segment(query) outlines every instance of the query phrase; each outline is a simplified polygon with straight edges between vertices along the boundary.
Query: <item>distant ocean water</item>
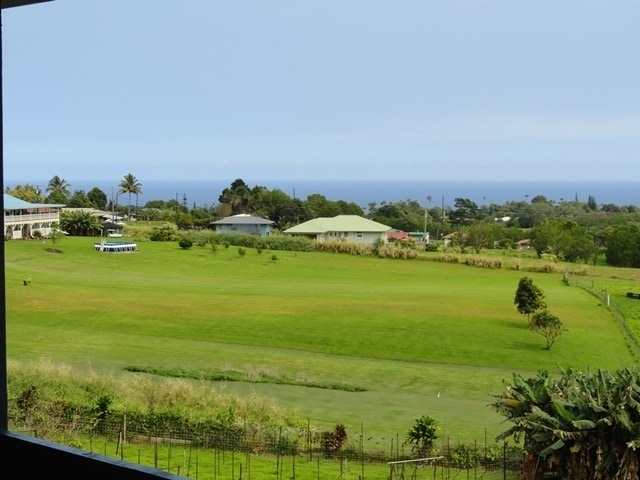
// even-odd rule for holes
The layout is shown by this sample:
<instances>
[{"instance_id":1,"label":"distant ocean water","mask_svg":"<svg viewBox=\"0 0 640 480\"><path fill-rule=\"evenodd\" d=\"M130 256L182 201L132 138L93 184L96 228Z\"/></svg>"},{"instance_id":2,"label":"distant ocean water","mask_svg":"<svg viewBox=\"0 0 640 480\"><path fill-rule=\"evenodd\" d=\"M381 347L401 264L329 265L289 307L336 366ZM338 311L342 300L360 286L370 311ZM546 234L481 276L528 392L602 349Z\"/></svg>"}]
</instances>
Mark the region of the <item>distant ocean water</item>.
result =
<instances>
[{"instance_id":1,"label":"distant ocean water","mask_svg":"<svg viewBox=\"0 0 640 480\"><path fill-rule=\"evenodd\" d=\"M424 206L454 206L455 198L464 198L475 202L478 206L494 204L501 205L510 201L529 201L537 195L544 195L547 199L558 202L577 200L585 203L592 195L598 204L632 205L640 206L640 181L600 182L573 182L555 181L547 182L505 181L490 182L474 181L470 182L448 181L377 181L281 180L250 181L245 179L245 183L251 188L260 185L272 190L279 189L291 197L305 199L312 194L320 194L333 201L341 200L355 203L367 211L370 203L377 204L413 200ZM213 206L219 203L218 199L224 189L229 187L234 180L214 181L197 180L183 181L147 181L139 177L143 193L137 198L140 206L151 200L176 200L182 204L185 197L187 206ZM96 186L104 191L108 198L116 195L120 179L106 180L66 180L71 184L70 191L81 190L87 192ZM5 180L5 188L28 183L39 186L44 190L49 179L37 181L31 180ZM120 195L119 204L128 203L128 195ZM135 196L131 196L131 203L135 205Z\"/></svg>"}]
</instances>

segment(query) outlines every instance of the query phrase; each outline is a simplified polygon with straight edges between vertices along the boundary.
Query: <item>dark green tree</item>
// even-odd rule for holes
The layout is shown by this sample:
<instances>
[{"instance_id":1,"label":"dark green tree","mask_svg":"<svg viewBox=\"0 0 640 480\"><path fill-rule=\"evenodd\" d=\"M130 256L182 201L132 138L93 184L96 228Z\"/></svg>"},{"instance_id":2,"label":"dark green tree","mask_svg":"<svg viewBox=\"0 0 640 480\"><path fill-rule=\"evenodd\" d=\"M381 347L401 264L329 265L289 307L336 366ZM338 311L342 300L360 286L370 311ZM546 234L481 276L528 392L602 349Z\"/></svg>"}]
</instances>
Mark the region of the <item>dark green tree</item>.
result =
<instances>
[{"instance_id":1,"label":"dark green tree","mask_svg":"<svg viewBox=\"0 0 640 480\"><path fill-rule=\"evenodd\" d=\"M84 190L75 190L73 194L66 203L66 207L79 208L95 208L93 204L86 194Z\"/></svg>"},{"instance_id":2,"label":"dark green tree","mask_svg":"<svg viewBox=\"0 0 640 480\"><path fill-rule=\"evenodd\" d=\"M301 200L296 198L284 203L280 203L276 208L274 217L270 219L277 223L274 224L278 229L283 230L290 227L308 220L306 216L304 206Z\"/></svg>"},{"instance_id":3,"label":"dark green tree","mask_svg":"<svg viewBox=\"0 0 640 480\"><path fill-rule=\"evenodd\" d=\"M545 220L530 230L530 245L536 252L539 258L544 254L556 254L558 250L558 243L561 236L561 229L560 222L557 221Z\"/></svg>"},{"instance_id":4,"label":"dark green tree","mask_svg":"<svg viewBox=\"0 0 640 480\"><path fill-rule=\"evenodd\" d=\"M586 263L597 254L598 249L593 237L587 228L573 221L566 221L562 227L562 238L560 255L565 261L574 262L582 260Z\"/></svg>"},{"instance_id":5,"label":"dark green tree","mask_svg":"<svg viewBox=\"0 0 640 480\"><path fill-rule=\"evenodd\" d=\"M147 202L146 203L144 207L144 208L148 208L161 209L167 208L166 206L166 202L162 200L152 200Z\"/></svg>"},{"instance_id":6,"label":"dark green tree","mask_svg":"<svg viewBox=\"0 0 640 480\"><path fill-rule=\"evenodd\" d=\"M569 202L562 202L556 206L554 213L555 217L563 217L569 220L574 220L587 214L592 213L587 203L575 201Z\"/></svg>"},{"instance_id":7,"label":"dark green tree","mask_svg":"<svg viewBox=\"0 0 640 480\"><path fill-rule=\"evenodd\" d=\"M353 215L364 216L364 211L360 206L353 202L347 202L343 200L339 200L335 203L340 207L342 214L347 215Z\"/></svg>"},{"instance_id":8,"label":"dark green tree","mask_svg":"<svg viewBox=\"0 0 640 480\"><path fill-rule=\"evenodd\" d=\"M469 199L463 198L455 198L453 211L450 213L449 218L452 225L457 226L469 225L479 218L479 210L477 204Z\"/></svg>"},{"instance_id":9,"label":"dark green tree","mask_svg":"<svg viewBox=\"0 0 640 480\"><path fill-rule=\"evenodd\" d=\"M383 203L380 207L376 209L369 215L370 219L401 231L413 232L418 231L422 231L425 218L424 208L416 201L409 200L405 201L390 203Z\"/></svg>"},{"instance_id":10,"label":"dark green tree","mask_svg":"<svg viewBox=\"0 0 640 480\"><path fill-rule=\"evenodd\" d=\"M279 189L269 190L263 187L259 189L255 187L252 189L251 208L254 215L270 219L277 222L277 213L280 206L291 202L291 198L286 193Z\"/></svg>"},{"instance_id":11,"label":"dark green tree","mask_svg":"<svg viewBox=\"0 0 640 480\"><path fill-rule=\"evenodd\" d=\"M546 220L532 228L530 233L531 245L536 251L539 257L543 254L551 254L565 261L574 262L580 259L587 262L594 256L597 251L596 245L592 236L587 228L565 218L555 218Z\"/></svg>"},{"instance_id":12,"label":"dark green tree","mask_svg":"<svg viewBox=\"0 0 640 480\"><path fill-rule=\"evenodd\" d=\"M520 279L514 298L514 303L519 313L527 316L527 320L530 320L530 316L539 310L546 308L543 291L536 285L534 285L532 279L526 276Z\"/></svg>"},{"instance_id":13,"label":"dark green tree","mask_svg":"<svg viewBox=\"0 0 640 480\"><path fill-rule=\"evenodd\" d=\"M516 214L518 226L522 228L531 228L545 220L554 217L554 206L549 202L534 202L536 203L525 204Z\"/></svg>"},{"instance_id":14,"label":"dark green tree","mask_svg":"<svg viewBox=\"0 0 640 480\"><path fill-rule=\"evenodd\" d=\"M567 330L561 320L556 316L555 316L545 309L546 310L538 311L533 314L529 322L529 329L543 336L546 341L546 349L550 349L557 337Z\"/></svg>"},{"instance_id":15,"label":"dark green tree","mask_svg":"<svg viewBox=\"0 0 640 480\"><path fill-rule=\"evenodd\" d=\"M635 224L627 224L625 225L617 226L610 235L607 240L605 250L606 262L613 266L639 268L640 266L640 228Z\"/></svg>"},{"instance_id":16,"label":"dark green tree","mask_svg":"<svg viewBox=\"0 0 640 480\"><path fill-rule=\"evenodd\" d=\"M601 206L601 210L605 212L612 213L621 213L623 209L619 206L614 204L604 204Z\"/></svg>"},{"instance_id":17,"label":"dark green tree","mask_svg":"<svg viewBox=\"0 0 640 480\"><path fill-rule=\"evenodd\" d=\"M93 187L87 194L87 198L91 201L95 208L102 210L106 209L107 203L107 197L106 193L97 187Z\"/></svg>"},{"instance_id":18,"label":"dark green tree","mask_svg":"<svg viewBox=\"0 0 640 480\"><path fill-rule=\"evenodd\" d=\"M334 217L343 213L340 207L336 202L328 200L326 197L320 194L312 194L307 196L306 200L304 201L305 209L308 211L312 218L325 217Z\"/></svg>"},{"instance_id":19,"label":"dark green tree","mask_svg":"<svg viewBox=\"0 0 640 480\"><path fill-rule=\"evenodd\" d=\"M230 187L224 189L219 198L219 203L231 205L231 214L234 215L242 213L245 213L250 204L252 195L249 186L241 179L237 179L232 182Z\"/></svg>"},{"instance_id":20,"label":"dark green tree","mask_svg":"<svg viewBox=\"0 0 640 480\"><path fill-rule=\"evenodd\" d=\"M533 204L537 204L536 203L540 204L544 204L549 203L549 202L545 195L539 194L533 197L530 202Z\"/></svg>"},{"instance_id":21,"label":"dark green tree","mask_svg":"<svg viewBox=\"0 0 640 480\"><path fill-rule=\"evenodd\" d=\"M461 238L461 241L467 246L473 248L477 255L479 254L483 248L491 247L497 236L496 233L498 228L500 228L497 224L484 221L475 221L470 225L462 230L464 234Z\"/></svg>"}]
</instances>

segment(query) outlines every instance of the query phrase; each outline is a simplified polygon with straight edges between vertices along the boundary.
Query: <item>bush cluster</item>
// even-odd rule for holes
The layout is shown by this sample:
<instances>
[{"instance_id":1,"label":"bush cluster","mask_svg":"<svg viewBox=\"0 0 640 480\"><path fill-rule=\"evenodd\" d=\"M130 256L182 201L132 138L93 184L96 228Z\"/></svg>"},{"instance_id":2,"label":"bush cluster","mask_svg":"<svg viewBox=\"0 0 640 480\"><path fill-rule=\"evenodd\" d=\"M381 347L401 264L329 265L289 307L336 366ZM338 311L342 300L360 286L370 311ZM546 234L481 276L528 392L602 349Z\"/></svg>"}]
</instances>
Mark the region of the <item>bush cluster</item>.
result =
<instances>
[{"instance_id":1,"label":"bush cluster","mask_svg":"<svg viewBox=\"0 0 640 480\"><path fill-rule=\"evenodd\" d=\"M460 263L460 259L459 255L449 253L445 253L432 258L435 260L441 262L448 263L452 263L456 264Z\"/></svg>"},{"instance_id":2,"label":"bush cluster","mask_svg":"<svg viewBox=\"0 0 640 480\"><path fill-rule=\"evenodd\" d=\"M503 262L501 258L487 258L483 257L467 256L465 259L465 264L477 267L495 269L499 269L503 267Z\"/></svg>"},{"instance_id":3,"label":"bush cluster","mask_svg":"<svg viewBox=\"0 0 640 480\"><path fill-rule=\"evenodd\" d=\"M176 241L178 234L177 228L171 224L167 224L159 227L154 227L150 235L149 239L152 241Z\"/></svg>"},{"instance_id":4,"label":"bush cluster","mask_svg":"<svg viewBox=\"0 0 640 480\"><path fill-rule=\"evenodd\" d=\"M417 253L414 249L403 247L396 244L389 244L382 246L378 247L376 251L377 256L381 258L408 259L412 259L417 257Z\"/></svg>"},{"instance_id":5,"label":"bush cluster","mask_svg":"<svg viewBox=\"0 0 640 480\"><path fill-rule=\"evenodd\" d=\"M290 237L274 236L264 237L255 235L239 234L213 233L203 233L200 235L205 235L209 244L225 246L231 245L241 247L265 250L290 251L303 251L307 252L313 250L313 244L311 240L301 237Z\"/></svg>"},{"instance_id":6,"label":"bush cluster","mask_svg":"<svg viewBox=\"0 0 640 480\"><path fill-rule=\"evenodd\" d=\"M332 241L318 242L314 242L313 246L313 250L317 252L345 253L353 255L368 256L373 253L373 246L351 242L336 240L330 240Z\"/></svg>"}]
</instances>

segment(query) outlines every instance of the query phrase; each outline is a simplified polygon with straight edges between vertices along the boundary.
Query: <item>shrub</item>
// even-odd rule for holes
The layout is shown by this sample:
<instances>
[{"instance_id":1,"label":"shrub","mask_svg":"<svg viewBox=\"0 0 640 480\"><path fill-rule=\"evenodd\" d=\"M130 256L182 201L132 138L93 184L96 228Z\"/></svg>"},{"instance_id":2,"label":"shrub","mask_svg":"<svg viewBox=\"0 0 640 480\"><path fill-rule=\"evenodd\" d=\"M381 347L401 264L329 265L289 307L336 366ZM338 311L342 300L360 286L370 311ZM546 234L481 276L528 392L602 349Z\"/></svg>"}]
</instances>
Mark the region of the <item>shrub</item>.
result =
<instances>
[{"instance_id":1,"label":"shrub","mask_svg":"<svg viewBox=\"0 0 640 480\"><path fill-rule=\"evenodd\" d=\"M190 249L193 245L193 240L188 237L184 236L179 240L178 244L181 248L185 250Z\"/></svg>"},{"instance_id":2,"label":"shrub","mask_svg":"<svg viewBox=\"0 0 640 480\"><path fill-rule=\"evenodd\" d=\"M198 235L195 240L195 244L200 247L204 247L209 243L208 239L204 236L200 235Z\"/></svg>"},{"instance_id":3,"label":"shrub","mask_svg":"<svg viewBox=\"0 0 640 480\"><path fill-rule=\"evenodd\" d=\"M152 231L150 237L150 241L174 241L177 237L177 229L172 225L167 224L159 227L155 227Z\"/></svg>"},{"instance_id":4,"label":"shrub","mask_svg":"<svg viewBox=\"0 0 640 480\"><path fill-rule=\"evenodd\" d=\"M400 246L399 248L396 244L388 244L377 248L376 253L378 257L383 258L408 259L412 259L417 257L417 254L415 250Z\"/></svg>"},{"instance_id":5,"label":"shrub","mask_svg":"<svg viewBox=\"0 0 640 480\"><path fill-rule=\"evenodd\" d=\"M502 258L493 258L493 259L481 257L468 256L465 260L465 264L472 266L484 268L500 269L503 265Z\"/></svg>"},{"instance_id":6,"label":"shrub","mask_svg":"<svg viewBox=\"0 0 640 480\"><path fill-rule=\"evenodd\" d=\"M406 442L412 445L412 449L416 451L419 455L423 456L432 450L433 444L437 438L438 425L435 419L427 415L423 415L416 419L414 424L408 432Z\"/></svg>"},{"instance_id":7,"label":"shrub","mask_svg":"<svg viewBox=\"0 0 640 480\"><path fill-rule=\"evenodd\" d=\"M373 247L370 245L338 240L330 240L332 241L318 242L313 242L313 251L320 251L336 253L345 253L353 255L370 256L373 251Z\"/></svg>"},{"instance_id":8,"label":"shrub","mask_svg":"<svg viewBox=\"0 0 640 480\"><path fill-rule=\"evenodd\" d=\"M480 453L477 448L469 445L460 444L456 446L451 454L451 462L454 467L460 469L465 469L467 470L473 468L481 457Z\"/></svg>"},{"instance_id":9,"label":"shrub","mask_svg":"<svg viewBox=\"0 0 640 480\"><path fill-rule=\"evenodd\" d=\"M226 248L232 245L240 247L260 249L282 250L293 251L312 251L312 241L307 238L297 237L280 237L276 236L264 237L254 235L240 234L214 233L209 239L210 243L224 246Z\"/></svg>"},{"instance_id":10,"label":"shrub","mask_svg":"<svg viewBox=\"0 0 640 480\"><path fill-rule=\"evenodd\" d=\"M373 248L376 250L380 249L381 247L385 246L385 242L380 238L378 238L374 241L373 246Z\"/></svg>"},{"instance_id":11,"label":"shrub","mask_svg":"<svg viewBox=\"0 0 640 480\"><path fill-rule=\"evenodd\" d=\"M437 257L436 260L442 262L448 263L452 263L456 264L460 262L460 258L458 255L450 253L446 253Z\"/></svg>"},{"instance_id":12,"label":"shrub","mask_svg":"<svg viewBox=\"0 0 640 480\"><path fill-rule=\"evenodd\" d=\"M326 457L330 457L334 455L341 450L342 446L347 440L347 434L345 426L342 424L336 424L334 432L323 432L323 443Z\"/></svg>"},{"instance_id":13,"label":"shrub","mask_svg":"<svg viewBox=\"0 0 640 480\"><path fill-rule=\"evenodd\" d=\"M438 244L434 243L427 243L424 248L425 252L437 252L438 250Z\"/></svg>"}]
</instances>

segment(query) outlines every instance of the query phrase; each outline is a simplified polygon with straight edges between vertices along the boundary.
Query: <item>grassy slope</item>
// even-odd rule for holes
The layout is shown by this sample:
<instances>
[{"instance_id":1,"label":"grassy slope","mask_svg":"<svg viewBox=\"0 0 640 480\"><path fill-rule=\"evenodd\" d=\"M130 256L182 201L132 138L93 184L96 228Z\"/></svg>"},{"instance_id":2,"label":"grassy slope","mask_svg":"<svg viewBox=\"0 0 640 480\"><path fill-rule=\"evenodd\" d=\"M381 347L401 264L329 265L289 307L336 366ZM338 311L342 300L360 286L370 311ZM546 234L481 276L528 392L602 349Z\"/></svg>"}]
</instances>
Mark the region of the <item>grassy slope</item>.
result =
<instances>
[{"instance_id":1,"label":"grassy slope","mask_svg":"<svg viewBox=\"0 0 640 480\"><path fill-rule=\"evenodd\" d=\"M140 243L138 253L118 255L94 252L92 238L64 238L57 246L63 253L49 253L41 242L6 242L6 264L8 312L7 342L9 359L23 361L45 358L106 372L120 372L125 366L179 367L187 369L224 369L284 376L318 382L334 381L367 388L366 392L352 393L283 385L230 382L225 385L226 392L258 393L309 417L313 425L330 429L339 421L355 432L363 427L366 436L391 438L406 431L418 415L429 414L440 422L447 437L456 440L482 440L486 430L490 440L507 427L488 405L515 371L527 376L542 368L553 371L566 366L614 369L631 365L634 360L609 312L591 294L563 285L560 275L484 269L434 262L364 258L324 253L273 252L258 254L249 248L244 258L234 248L180 250L175 244ZM519 278L527 274L544 290L549 308L569 329L550 351L544 350L544 339L526 329L526 318L518 314L512 302ZM33 284L25 288L22 279L30 277Z\"/></svg>"}]
</instances>

